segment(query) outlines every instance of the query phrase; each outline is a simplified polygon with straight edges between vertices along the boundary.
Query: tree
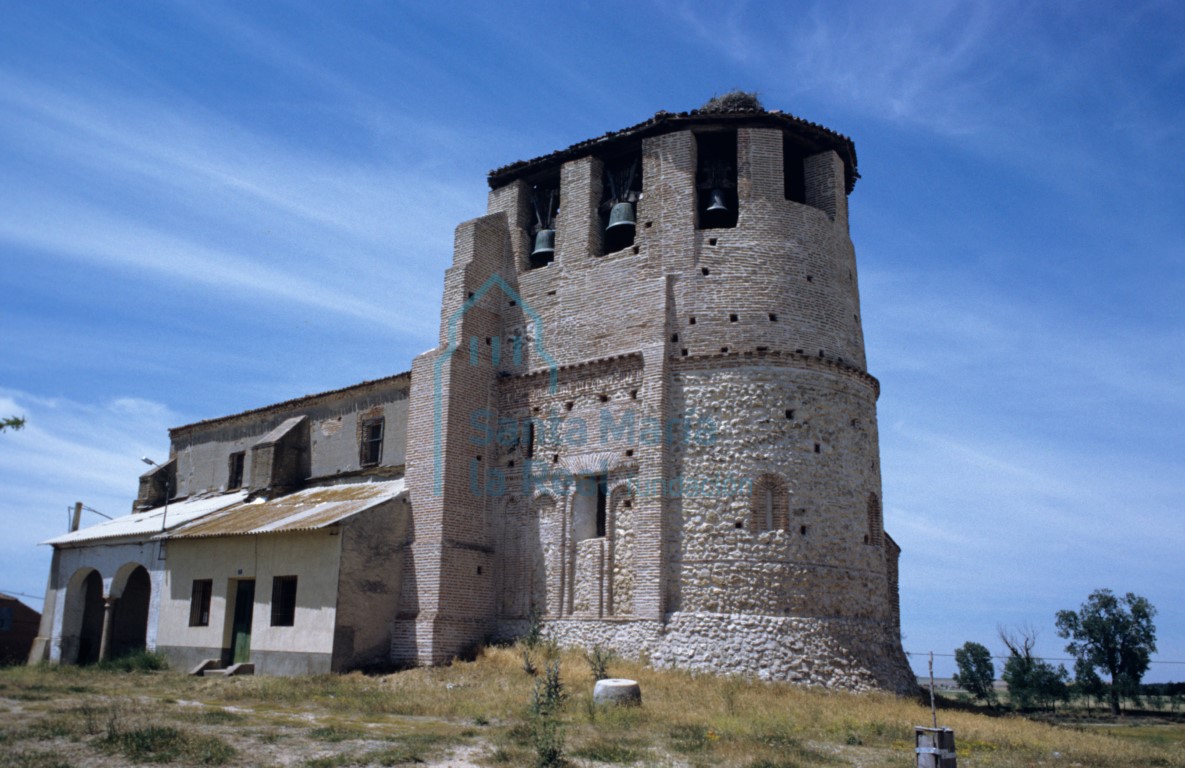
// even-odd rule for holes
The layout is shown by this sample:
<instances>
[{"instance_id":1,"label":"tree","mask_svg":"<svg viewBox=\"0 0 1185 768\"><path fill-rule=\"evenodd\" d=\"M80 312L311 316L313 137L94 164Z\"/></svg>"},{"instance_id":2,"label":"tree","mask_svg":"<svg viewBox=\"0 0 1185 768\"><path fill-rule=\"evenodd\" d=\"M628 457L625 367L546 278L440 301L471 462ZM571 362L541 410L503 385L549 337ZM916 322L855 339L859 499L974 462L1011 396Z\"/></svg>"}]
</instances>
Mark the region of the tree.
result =
<instances>
[{"instance_id":1,"label":"tree","mask_svg":"<svg viewBox=\"0 0 1185 768\"><path fill-rule=\"evenodd\" d=\"M1090 700L1100 701L1107 692L1107 687L1098 676L1093 667L1088 664L1084 663L1082 659L1076 659L1074 667L1074 680L1072 688L1075 693L1087 700L1088 713L1091 707Z\"/></svg>"},{"instance_id":2,"label":"tree","mask_svg":"<svg viewBox=\"0 0 1185 768\"><path fill-rule=\"evenodd\" d=\"M1151 653L1156 652L1155 627L1152 620L1157 611L1146 599L1129 592L1120 600L1108 589L1100 589L1092 593L1077 613L1069 610L1059 611L1055 617L1059 636L1070 640L1065 649L1082 663L1082 667L1100 670L1110 677L1110 707L1113 717L1120 714L1120 695L1138 695L1140 680L1149 667Z\"/></svg>"},{"instance_id":3,"label":"tree","mask_svg":"<svg viewBox=\"0 0 1185 768\"><path fill-rule=\"evenodd\" d=\"M16 416L0 419L0 433L10 428L17 432L25 426L25 418Z\"/></svg>"},{"instance_id":4,"label":"tree","mask_svg":"<svg viewBox=\"0 0 1185 768\"><path fill-rule=\"evenodd\" d=\"M1032 654L1037 635L1031 628L1024 628L1013 633L1001 628L998 634L1010 653L1001 676L1008 687L1010 701L1015 708L1024 710L1039 707L1052 708L1057 701L1067 701L1069 696L1069 674L1063 666L1055 667Z\"/></svg>"},{"instance_id":5,"label":"tree","mask_svg":"<svg viewBox=\"0 0 1185 768\"><path fill-rule=\"evenodd\" d=\"M996 701L996 693L993 685L995 670L989 650L983 645L968 640L962 647L955 650L955 660L959 671L954 677L955 682L975 698L993 705Z\"/></svg>"}]
</instances>

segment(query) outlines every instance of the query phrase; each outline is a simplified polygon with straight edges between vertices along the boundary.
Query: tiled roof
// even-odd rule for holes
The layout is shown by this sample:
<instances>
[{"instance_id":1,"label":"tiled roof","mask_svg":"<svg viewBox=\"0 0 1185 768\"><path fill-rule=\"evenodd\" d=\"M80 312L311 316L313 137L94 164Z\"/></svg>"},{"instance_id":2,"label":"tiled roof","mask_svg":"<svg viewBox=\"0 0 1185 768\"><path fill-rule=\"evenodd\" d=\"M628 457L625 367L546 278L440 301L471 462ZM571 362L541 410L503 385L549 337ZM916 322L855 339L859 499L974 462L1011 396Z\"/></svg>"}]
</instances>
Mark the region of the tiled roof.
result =
<instances>
[{"instance_id":1,"label":"tiled roof","mask_svg":"<svg viewBox=\"0 0 1185 768\"><path fill-rule=\"evenodd\" d=\"M834 149L844 162L847 192L851 193L859 176L855 148L852 140L823 126L777 110L750 109L729 112L701 110L678 113L659 111L651 118L636 125L577 143L567 148L534 159L516 162L491 171L488 178L490 188L497 189L517 179L529 176L546 167L560 164L568 160L609 149L624 141L682 130L693 125L734 122L784 128L821 150Z\"/></svg>"}]
</instances>

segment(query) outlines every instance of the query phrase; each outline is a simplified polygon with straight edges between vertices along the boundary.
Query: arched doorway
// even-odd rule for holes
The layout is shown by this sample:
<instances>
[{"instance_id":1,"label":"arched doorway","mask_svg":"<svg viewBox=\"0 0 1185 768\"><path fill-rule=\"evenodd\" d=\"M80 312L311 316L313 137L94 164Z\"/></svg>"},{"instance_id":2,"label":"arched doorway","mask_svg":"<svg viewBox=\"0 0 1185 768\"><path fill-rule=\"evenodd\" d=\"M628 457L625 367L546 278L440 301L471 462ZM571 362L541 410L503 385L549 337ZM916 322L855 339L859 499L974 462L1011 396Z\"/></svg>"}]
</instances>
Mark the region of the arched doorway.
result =
<instances>
[{"instance_id":1,"label":"arched doorway","mask_svg":"<svg viewBox=\"0 0 1185 768\"><path fill-rule=\"evenodd\" d=\"M103 587L102 578L98 571L91 570L78 587L81 613L77 636L77 654L74 660L79 664L89 664L98 661L101 642L104 613Z\"/></svg>"},{"instance_id":2,"label":"arched doorway","mask_svg":"<svg viewBox=\"0 0 1185 768\"><path fill-rule=\"evenodd\" d=\"M114 658L145 649L151 586L149 574L143 566L136 566L130 573L114 608L112 618L110 658Z\"/></svg>"}]
</instances>

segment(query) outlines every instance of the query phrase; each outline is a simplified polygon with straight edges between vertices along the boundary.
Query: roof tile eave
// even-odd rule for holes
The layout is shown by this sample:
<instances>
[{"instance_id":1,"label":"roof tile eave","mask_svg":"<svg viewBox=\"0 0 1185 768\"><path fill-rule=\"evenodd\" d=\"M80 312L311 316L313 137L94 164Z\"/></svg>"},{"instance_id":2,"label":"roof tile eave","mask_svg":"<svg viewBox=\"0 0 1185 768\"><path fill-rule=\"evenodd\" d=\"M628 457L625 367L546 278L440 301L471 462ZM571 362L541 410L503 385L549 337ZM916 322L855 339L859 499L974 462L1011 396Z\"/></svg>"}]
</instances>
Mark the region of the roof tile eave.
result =
<instances>
[{"instance_id":1,"label":"roof tile eave","mask_svg":"<svg viewBox=\"0 0 1185 768\"><path fill-rule=\"evenodd\" d=\"M529 174L531 169L554 164L590 153L593 147L635 137L644 137L672 130L679 124L692 124L723 120L771 121L794 127L807 133L814 134L813 138L838 150L845 165L848 193L852 191L859 174L854 143L851 138L821 125L778 110L752 110L712 111L696 110L678 113L659 111L653 117L632 126L578 142L566 148L527 160L520 160L490 171L488 175L490 189L496 189Z\"/></svg>"}]
</instances>

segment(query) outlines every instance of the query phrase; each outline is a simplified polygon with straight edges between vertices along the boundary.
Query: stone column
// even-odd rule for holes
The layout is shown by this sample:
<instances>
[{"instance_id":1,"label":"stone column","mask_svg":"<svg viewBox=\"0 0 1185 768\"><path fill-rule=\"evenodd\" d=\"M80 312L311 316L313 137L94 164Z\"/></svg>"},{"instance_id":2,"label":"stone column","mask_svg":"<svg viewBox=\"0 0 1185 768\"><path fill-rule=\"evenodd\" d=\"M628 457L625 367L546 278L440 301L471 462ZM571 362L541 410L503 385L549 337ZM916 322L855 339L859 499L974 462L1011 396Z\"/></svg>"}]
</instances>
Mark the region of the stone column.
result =
<instances>
[{"instance_id":1,"label":"stone column","mask_svg":"<svg viewBox=\"0 0 1185 768\"><path fill-rule=\"evenodd\" d=\"M104 612L99 653L99 662L108 660L110 652L111 638L113 627L113 616L117 598L112 597L104 598Z\"/></svg>"}]
</instances>

